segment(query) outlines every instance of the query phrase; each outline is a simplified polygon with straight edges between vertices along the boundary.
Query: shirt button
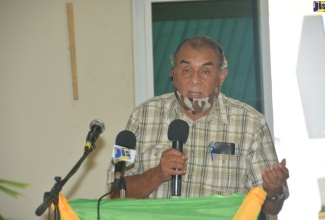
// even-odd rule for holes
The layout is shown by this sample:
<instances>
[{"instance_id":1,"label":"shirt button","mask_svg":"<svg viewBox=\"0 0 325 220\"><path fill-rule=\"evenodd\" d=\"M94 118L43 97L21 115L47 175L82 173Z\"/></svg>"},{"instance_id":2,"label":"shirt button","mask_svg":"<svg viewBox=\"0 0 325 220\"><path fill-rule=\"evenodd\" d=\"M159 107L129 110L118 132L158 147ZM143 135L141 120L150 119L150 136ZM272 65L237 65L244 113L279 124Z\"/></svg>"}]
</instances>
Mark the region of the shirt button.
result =
<instances>
[{"instance_id":1,"label":"shirt button","mask_svg":"<svg viewBox=\"0 0 325 220\"><path fill-rule=\"evenodd\" d=\"M158 153L155 153L154 156L158 156Z\"/></svg>"}]
</instances>

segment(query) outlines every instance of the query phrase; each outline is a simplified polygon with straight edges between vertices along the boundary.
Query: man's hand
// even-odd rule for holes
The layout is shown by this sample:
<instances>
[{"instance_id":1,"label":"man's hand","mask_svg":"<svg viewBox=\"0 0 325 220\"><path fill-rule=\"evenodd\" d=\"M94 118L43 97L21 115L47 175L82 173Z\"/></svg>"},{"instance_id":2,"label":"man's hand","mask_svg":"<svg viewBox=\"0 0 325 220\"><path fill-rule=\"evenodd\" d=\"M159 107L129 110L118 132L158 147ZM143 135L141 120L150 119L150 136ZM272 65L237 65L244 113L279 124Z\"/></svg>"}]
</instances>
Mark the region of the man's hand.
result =
<instances>
[{"instance_id":1,"label":"man's hand","mask_svg":"<svg viewBox=\"0 0 325 220\"><path fill-rule=\"evenodd\" d=\"M279 192L286 183L286 181L289 177L289 171L286 167L286 160L284 159L280 162L282 163L274 164L270 170L267 166L265 169L262 173L262 177L263 181L262 185L265 192L266 190L267 193L267 197L272 198L275 194ZM277 215L280 211L282 208L284 201L287 197L283 197L276 201L273 201L265 200L265 204L264 202L262 209L264 213L273 215Z\"/></svg>"},{"instance_id":2,"label":"man's hand","mask_svg":"<svg viewBox=\"0 0 325 220\"><path fill-rule=\"evenodd\" d=\"M157 167L157 172L159 179L163 182L169 181L170 180L172 175L184 175L186 172L186 161L188 158L186 155L179 151L174 149L169 149L165 151L162 154L159 165Z\"/></svg>"},{"instance_id":3,"label":"man's hand","mask_svg":"<svg viewBox=\"0 0 325 220\"><path fill-rule=\"evenodd\" d=\"M265 169L263 173L262 174L263 184L262 184L265 191L267 192L271 192L275 191L275 192L285 184L287 179L289 178L289 171L286 167L286 160L284 159L280 162L282 163L274 164L271 170L267 166Z\"/></svg>"}]
</instances>

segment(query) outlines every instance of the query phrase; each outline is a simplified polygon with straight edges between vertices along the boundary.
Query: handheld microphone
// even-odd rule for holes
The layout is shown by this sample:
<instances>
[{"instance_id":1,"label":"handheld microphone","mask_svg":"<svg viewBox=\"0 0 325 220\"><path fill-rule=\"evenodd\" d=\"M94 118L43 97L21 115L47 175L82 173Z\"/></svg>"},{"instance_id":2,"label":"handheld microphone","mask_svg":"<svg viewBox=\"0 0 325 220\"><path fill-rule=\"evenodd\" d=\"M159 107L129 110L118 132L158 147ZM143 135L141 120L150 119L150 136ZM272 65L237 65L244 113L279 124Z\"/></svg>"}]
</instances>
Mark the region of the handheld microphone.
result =
<instances>
[{"instance_id":1,"label":"handheld microphone","mask_svg":"<svg viewBox=\"0 0 325 220\"><path fill-rule=\"evenodd\" d=\"M95 149L96 147L94 143L95 143L101 133L104 132L105 128L104 122L100 120L96 119L94 119L90 124L89 126L90 130L86 138L85 151L87 151Z\"/></svg>"},{"instance_id":2,"label":"handheld microphone","mask_svg":"<svg viewBox=\"0 0 325 220\"><path fill-rule=\"evenodd\" d=\"M126 161L120 160L119 160L115 163L114 178L114 186L119 188L120 192L120 197L123 198L125 197L126 189L126 185L124 179L124 172L126 165ZM115 144L122 147L126 148L126 151L128 151L128 149L135 149L136 142L136 138L134 133L130 131L126 130L124 130L119 133L116 138ZM124 150L121 154L125 153L127 157L130 157L129 153Z\"/></svg>"},{"instance_id":3,"label":"handheld microphone","mask_svg":"<svg viewBox=\"0 0 325 220\"><path fill-rule=\"evenodd\" d=\"M173 148L181 152L183 152L183 143L185 143L188 137L189 131L189 125L185 121L178 119L174 119L170 124L168 130L168 139L172 141L172 148ZM173 175L171 181L171 197L174 198L181 196L181 175Z\"/></svg>"}]
</instances>

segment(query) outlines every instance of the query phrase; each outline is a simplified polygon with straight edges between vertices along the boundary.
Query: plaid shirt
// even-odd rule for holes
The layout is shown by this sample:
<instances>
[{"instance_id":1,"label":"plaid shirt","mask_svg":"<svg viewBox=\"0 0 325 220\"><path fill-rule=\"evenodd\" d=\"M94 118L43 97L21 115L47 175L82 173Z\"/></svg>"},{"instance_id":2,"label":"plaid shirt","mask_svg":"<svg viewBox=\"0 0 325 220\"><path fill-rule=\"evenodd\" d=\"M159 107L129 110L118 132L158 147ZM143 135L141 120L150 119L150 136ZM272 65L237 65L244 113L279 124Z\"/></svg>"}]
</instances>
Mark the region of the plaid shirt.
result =
<instances>
[{"instance_id":1,"label":"plaid shirt","mask_svg":"<svg viewBox=\"0 0 325 220\"><path fill-rule=\"evenodd\" d=\"M152 98L135 108L128 122L126 129L131 131L137 136L137 143L136 148L137 154L134 165L126 171L125 175L135 175L143 173L159 164L162 152L172 147L172 143L168 138L168 128L170 123L175 119L181 119L185 121L189 124L189 135L187 141L183 145L183 152L188 156L187 165L187 172L182 178L182 182L181 197L192 197L205 196L214 194L227 195L234 193L246 193L253 187L257 186L262 187L262 178L261 174L266 166L271 167L274 163L278 163L277 157L273 142L266 122L264 116L251 107L241 102L227 97L220 93L209 114L193 122L182 112L179 104L173 93L169 93L161 96ZM226 142L235 144L235 155L211 153L211 147L214 142ZM170 181L161 184L148 198L170 198L171 190L171 186ZM114 181L114 170L112 165L108 172L108 184Z\"/></svg>"}]
</instances>

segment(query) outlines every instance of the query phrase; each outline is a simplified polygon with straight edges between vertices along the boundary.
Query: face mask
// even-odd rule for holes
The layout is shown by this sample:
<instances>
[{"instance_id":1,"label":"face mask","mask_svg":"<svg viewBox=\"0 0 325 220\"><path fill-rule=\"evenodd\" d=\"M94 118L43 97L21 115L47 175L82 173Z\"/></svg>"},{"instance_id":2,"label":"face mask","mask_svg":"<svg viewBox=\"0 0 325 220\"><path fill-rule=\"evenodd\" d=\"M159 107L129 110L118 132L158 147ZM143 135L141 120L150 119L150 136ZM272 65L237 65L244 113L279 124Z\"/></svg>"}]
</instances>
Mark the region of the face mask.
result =
<instances>
[{"instance_id":1,"label":"face mask","mask_svg":"<svg viewBox=\"0 0 325 220\"><path fill-rule=\"evenodd\" d=\"M182 96L175 86L175 84L173 85L174 93L180 104L182 106L188 111L194 115L201 113L203 113L210 109L217 98L220 91L219 86L218 86L213 93L208 96L204 98L198 99L189 98Z\"/></svg>"}]
</instances>

